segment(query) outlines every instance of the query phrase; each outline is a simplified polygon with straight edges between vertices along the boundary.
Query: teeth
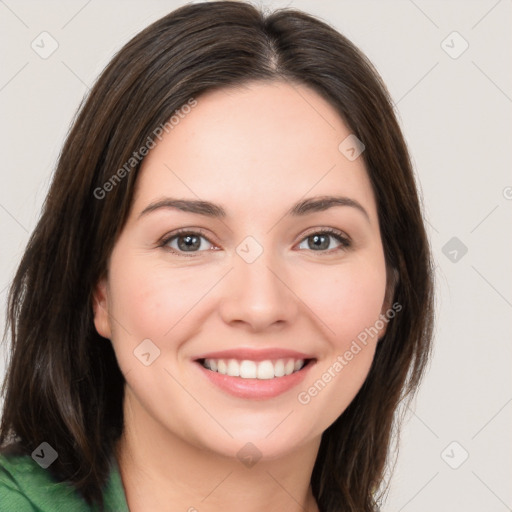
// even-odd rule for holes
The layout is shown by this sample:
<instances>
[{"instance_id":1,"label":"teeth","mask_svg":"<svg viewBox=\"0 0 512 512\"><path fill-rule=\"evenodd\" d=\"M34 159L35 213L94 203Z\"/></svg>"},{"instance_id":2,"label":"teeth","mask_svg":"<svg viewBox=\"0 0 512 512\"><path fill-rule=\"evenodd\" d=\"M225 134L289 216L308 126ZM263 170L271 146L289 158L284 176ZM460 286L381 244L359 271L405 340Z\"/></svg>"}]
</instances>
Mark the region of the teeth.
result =
<instances>
[{"instance_id":1,"label":"teeth","mask_svg":"<svg viewBox=\"0 0 512 512\"><path fill-rule=\"evenodd\" d=\"M230 375L231 376L239 376L241 371L241 370L240 366L236 360L229 360L227 366L227 370L226 374Z\"/></svg>"},{"instance_id":2,"label":"teeth","mask_svg":"<svg viewBox=\"0 0 512 512\"><path fill-rule=\"evenodd\" d=\"M274 372L274 367L271 361L263 361L258 364L257 369L257 378L262 380L267 379L273 379L275 375Z\"/></svg>"},{"instance_id":3,"label":"teeth","mask_svg":"<svg viewBox=\"0 0 512 512\"><path fill-rule=\"evenodd\" d=\"M223 374L227 374L227 366L224 360L218 360L217 364L218 368L217 369L218 373Z\"/></svg>"},{"instance_id":4,"label":"teeth","mask_svg":"<svg viewBox=\"0 0 512 512\"><path fill-rule=\"evenodd\" d=\"M253 361L247 360L242 361L239 365L238 361L232 360L239 368L239 372L235 375L230 373L230 376L239 376L246 379L253 378L257 378L257 372L258 368L257 364Z\"/></svg>"},{"instance_id":5,"label":"teeth","mask_svg":"<svg viewBox=\"0 0 512 512\"><path fill-rule=\"evenodd\" d=\"M233 359L226 360L220 359L204 359L203 366L209 370L233 377L238 377L246 379L255 379L265 380L287 376L303 368L305 361L301 359L297 360L292 359L266 360L258 362L247 360L240 361Z\"/></svg>"},{"instance_id":6,"label":"teeth","mask_svg":"<svg viewBox=\"0 0 512 512\"><path fill-rule=\"evenodd\" d=\"M274 373L275 377L281 377L285 375L285 364L283 360L278 360L274 366Z\"/></svg>"}]
</instances>

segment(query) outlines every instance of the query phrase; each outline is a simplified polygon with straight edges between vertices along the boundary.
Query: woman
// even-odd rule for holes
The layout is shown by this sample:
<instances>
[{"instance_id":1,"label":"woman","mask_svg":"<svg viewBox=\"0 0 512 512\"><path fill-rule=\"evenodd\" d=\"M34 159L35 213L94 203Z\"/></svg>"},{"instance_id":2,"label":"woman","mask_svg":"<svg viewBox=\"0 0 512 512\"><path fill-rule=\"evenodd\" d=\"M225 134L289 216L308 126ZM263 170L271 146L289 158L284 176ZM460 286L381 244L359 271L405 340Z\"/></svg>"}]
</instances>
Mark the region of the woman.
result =
<instances>
[{"instance_id":1,"label":"woman","mask_svg":"<svg viewBox=\"0 0 512 512\"><path fill-rule=\"evenodd\" d=\"M235 510L378 511L397 405L416 390L429 356L433 320L432 267L411 164L387 91L371 64L349 41L325 23L293 9L266 15L246 3L217 2L187 5L169 14L137 35L113 58L84 103L64 146L40 220L30 240L9 294L9 314L12 342L1 428L0 510Z\"/></svg>"}]
</instances>

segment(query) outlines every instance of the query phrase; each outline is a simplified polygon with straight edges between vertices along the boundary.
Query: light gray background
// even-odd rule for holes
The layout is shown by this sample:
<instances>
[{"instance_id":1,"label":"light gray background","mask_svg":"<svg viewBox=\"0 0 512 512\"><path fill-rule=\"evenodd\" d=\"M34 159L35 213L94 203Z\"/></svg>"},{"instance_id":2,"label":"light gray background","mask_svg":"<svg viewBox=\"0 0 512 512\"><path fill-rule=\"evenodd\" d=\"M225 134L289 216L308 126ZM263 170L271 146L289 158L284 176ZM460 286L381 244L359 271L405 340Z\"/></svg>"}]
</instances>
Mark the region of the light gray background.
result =
<instances>
[{"instance_id":1,"label":"light gray background","mask_svg":"<svg viewBox=\"0 0 512 512\"><path fill-rule=\"evenodd\" d=\"M399 458L384 511L427 512L437 511L500 512L512 509L512 443L511 328L512 288L510 224L512 213L511 139L512 95L512 37L511 24L512 4L510 0L451 1L401 0L392 1L266 0L262 3L270 8L292 6L322 17L346 35L370 57L383 77L395 102L421 185L437 269L438 289L438 318L434 359L422 388L408 415L401 441ZM2 244L0 259L0 304L4 309L7 287L38 217L53 168L74 113L83 96L115 52L138 31L185 2L173 1L78 1L56 2L0 0L0 76L1 154L0 225ZM50 33L60 46L48 59L42 59L30 46L44 30ZM470 46L459 58L453 58L465 43L451 32L457 31ZM457 469L451 468L461 463L467 451L469 458ZM455 246L442 247L456 236ZM0 376L5 371L0 361Z\"/></svg>"}]
</instances>

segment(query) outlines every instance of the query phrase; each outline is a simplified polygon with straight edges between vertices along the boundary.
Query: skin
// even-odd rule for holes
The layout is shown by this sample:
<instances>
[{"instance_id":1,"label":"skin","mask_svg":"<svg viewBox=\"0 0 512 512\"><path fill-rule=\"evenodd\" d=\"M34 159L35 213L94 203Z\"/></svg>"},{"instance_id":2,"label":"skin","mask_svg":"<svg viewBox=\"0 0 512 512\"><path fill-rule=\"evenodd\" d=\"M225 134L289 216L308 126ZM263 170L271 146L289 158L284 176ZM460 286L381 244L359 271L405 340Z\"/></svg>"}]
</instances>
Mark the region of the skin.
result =
<instances>
[{"instance_id":1,"label":"skin","mask_svg":"<svg viewBox=\"0 0 512 512\"><path fill-rule=\"evenodd\" d=\"M309 389L365 329L373 325L389 306L385 303L386 269L374 196L362 157L350 162L337 147L351 132L330 104L308 87L277 82L269 83L254 82L241 88L211 92L199 97L197 106L152 149L142 164L131 212L111 255L107 276L97 284L95 295L95 323L97 331L112 342L121 369L126 378L125 429L116 451L130 510L232 511L318 510L310 488L310 480L322 433L349 405L367 376L382 329L306 406L297 400L298 393ZM301 385L276 397L263 400L243 399L226 394L199 373L194 358L202 353L237 348L286 348L312 354L316 360ZM207 200L222 206L228 215L221 219L164 207L140 216L145 207L166 197ZM323 195L341 195L358 202L368 215L351 206L340 206L298 217L285 214L298 200ZM160 248L159 240L181 228L204 232L199 252L179 253L178 238ZM329 236L323 249L316 251L310 236L326 228L336 229L352 240L348 249ZM143 365L132 353L143 339L151 339L161 352L150 366ZM263 254L248 264L235 250L250 235L263 247ZM235 454L250 441L263 456L253 467L246 467Z\"/></svg>"}]
</instances>

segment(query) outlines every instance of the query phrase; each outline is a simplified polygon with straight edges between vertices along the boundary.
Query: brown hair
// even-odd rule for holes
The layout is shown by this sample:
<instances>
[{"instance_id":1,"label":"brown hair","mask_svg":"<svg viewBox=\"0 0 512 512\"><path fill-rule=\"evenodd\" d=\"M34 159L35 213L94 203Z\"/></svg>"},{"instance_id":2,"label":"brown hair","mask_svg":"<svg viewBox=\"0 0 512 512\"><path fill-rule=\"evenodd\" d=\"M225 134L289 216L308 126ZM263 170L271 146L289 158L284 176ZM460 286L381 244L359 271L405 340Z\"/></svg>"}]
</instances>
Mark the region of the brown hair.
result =
<instances>
[{"instance_id":1,"label":"brown hair","mask_svg":"<svg viewBox=\"0 0 512 512\"><path fill-rule=\"evenodd\" d=\"M385 335L379 343L369 375L359 393L341 416L324 433L311 480L314 495L321 511L376 511L379 505L375 490L382 484L398 403L416 389L428 360L432 335L433 311L432 264L409 155L384 84L369 61L351 42L324 22L297 10L283 9L267 14L244 2L222 1L185 5L140 32L119 51L101 75L82 106L66 140L40 219L31 237L11 287L8 304L8 323L12 339L11 358L3 390L5 397L0 433L0 445L29 453L44 440L57 449L59 457L50 468L58 479L70 481L88 502L102 504L101 492L109 471L109 459L123 426L122 408L124 384L112 347L94 329L92 311L92 288L106 272L108 258L128 216L140 163L122 177L101 200L96 192L132 157L134 152L189 99L210 90L241 85L249 81L285 81L291 84L305 84L327 99L366 147L363 156L375 195L386 262L396 275L391 300L404 308L389 324Z\"/></svg>"}]
</instances>

